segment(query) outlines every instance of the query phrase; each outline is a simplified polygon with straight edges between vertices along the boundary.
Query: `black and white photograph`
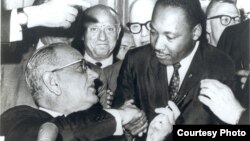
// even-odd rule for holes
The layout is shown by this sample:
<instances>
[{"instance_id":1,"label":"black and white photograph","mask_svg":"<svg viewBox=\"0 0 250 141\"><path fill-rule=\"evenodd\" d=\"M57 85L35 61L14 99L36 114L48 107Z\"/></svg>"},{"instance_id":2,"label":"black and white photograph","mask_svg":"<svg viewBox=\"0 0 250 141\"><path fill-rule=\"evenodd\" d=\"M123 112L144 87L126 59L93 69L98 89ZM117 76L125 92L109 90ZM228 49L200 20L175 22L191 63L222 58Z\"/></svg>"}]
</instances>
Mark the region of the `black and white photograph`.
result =
<instances>
[{"instance_id":1,"label":"black and white photograph","mask_svg":"<svg viewBox=\"0 0 250 141\"><path fill-rule=\"evenodd\" d=\"M250 63L250 33L250 0L1 0L1 34L0 119L0 141L174 141L187 139L210 140L227 140L231 138L244 141L250 138L250 99L249 95Z\"/></svg>"}]
</instances>

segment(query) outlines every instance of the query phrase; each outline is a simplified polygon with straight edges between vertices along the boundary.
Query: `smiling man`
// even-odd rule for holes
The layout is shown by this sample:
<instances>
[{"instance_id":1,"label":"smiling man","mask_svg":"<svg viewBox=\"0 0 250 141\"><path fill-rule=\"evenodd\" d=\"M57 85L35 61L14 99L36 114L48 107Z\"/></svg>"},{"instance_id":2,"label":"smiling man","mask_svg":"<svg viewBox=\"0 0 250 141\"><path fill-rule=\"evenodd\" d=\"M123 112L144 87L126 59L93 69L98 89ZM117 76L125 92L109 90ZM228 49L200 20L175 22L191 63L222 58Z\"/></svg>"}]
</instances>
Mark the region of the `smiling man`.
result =
<instances>
[{"instance_id":1,"label":"smiling man","mask_svg":"<svg viewBox=\"0 0 250 141\"><path fill-rule=\"evenodd\" d=\"M99 75L88 67L87 63L79 52L67 45L60 43L56 43L40 49L32 56L27 65L26 70L26 80L31 90L33 98L38 107L38 109L23 105L12 108L3 113L0 118L1 119L0 134L1 136L5 136L5 141L28 141L37 140L39 130L40 126L47 122L51 122L55 124L59 131L56 141L66 141L70 140L74 141L91 140L97 140L114 135L122 135L122 124L123 126L142 113L137 108L129 103L125 105L120 109L111 109L104 111L100 105L96 104L98 102L98 98L95 94L94 81Z\"/></svg>"},{"instance_id":2,"label":"smiling man","mask_svg":"<svg viewBox=\"0 0 250 141\"><path fill-rule=\"evenodd\" d=\"M149 121L152 121L156 116L155 108L166 107L169 101L173 101L179 109L181 113L179 118L176 120L176 124L216 124L218 123L214 115L210 112L198 101L198 97L200 86L200 81L205 78L213 78L230 85L233 79L234 71L233 64L227 55L208 45L205 39L204 25L205 17L203 14L199 0L194 0L190 1L184 0L158 0L153 12L151 23L151 44L129 51L124 60L119 75L117 88L114 101L114 106L118 106L130 99L134 99L136 106L142 109L146 114ZM167 116L172 117L177 117L176 113L171 110ZM169 122L170 127L173 123L174 122Z\"/></svg>"}]
</instances>

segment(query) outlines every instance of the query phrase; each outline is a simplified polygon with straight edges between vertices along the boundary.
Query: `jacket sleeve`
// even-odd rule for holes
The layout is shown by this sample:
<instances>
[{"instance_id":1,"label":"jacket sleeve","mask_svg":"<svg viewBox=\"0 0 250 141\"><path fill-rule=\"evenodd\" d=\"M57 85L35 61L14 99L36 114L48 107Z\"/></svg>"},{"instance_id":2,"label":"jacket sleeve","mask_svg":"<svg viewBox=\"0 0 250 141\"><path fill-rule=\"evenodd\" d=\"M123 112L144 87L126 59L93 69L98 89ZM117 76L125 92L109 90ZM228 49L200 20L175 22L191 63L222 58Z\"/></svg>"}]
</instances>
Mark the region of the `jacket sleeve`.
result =
<instances>
[{"instance_id":1,"label":"jacket sleeve","mask_svg":"<svg viewBox=\"0 0 250 141\"><path fill-rule=\"evenodd\" d=\"M47 122L51 122L57 125L59 130L59 134L56 141L81 140L96 140L111 136L113 135L116 129L116 122L114 117L110 114L102 109L102 106L96 105L87 110L76 112L71 114L67 116L62 116L54 118L42 111L26 106L21 106L18 108L13 108L2 114L1 117L0 135L5 137L5 141L30 141L37 140L39 130L41 125Z\"/></svg>"},{"instance_id":2,"label":"jacket sleeve","mask_svg":"<svg viewBox=\"0 0 250 141\"><path fill-rule=\"evenodd\" d=\"M134 81L135 83L134 76L132 70L133 69L132 67L133 59L131 55L131 54L130 50L125 57L125 58L122 64L119 75L117 81L117 87L114 96L113 107L117 108L123 105L125 101L132 99L134 99L135 91L135 86Z\"/></svg>"},{"instance_id":3,"label":"jacket sleeve","mask_svg":"<svg viewBox=\"0 0 250 141\"><path fill-rule=\"evenodd\" d=\"M81 140L96 140L111 136L113 135L116 130L116 122L114 117L110 114L102 109L101 106L97 105L85 111L76 112L71 114L66 117L63 116L55 118L52 122L56 124L59 129L59 131L60 135L63 140L70 140L74 139Z\"/></svg>"}]
</instances>

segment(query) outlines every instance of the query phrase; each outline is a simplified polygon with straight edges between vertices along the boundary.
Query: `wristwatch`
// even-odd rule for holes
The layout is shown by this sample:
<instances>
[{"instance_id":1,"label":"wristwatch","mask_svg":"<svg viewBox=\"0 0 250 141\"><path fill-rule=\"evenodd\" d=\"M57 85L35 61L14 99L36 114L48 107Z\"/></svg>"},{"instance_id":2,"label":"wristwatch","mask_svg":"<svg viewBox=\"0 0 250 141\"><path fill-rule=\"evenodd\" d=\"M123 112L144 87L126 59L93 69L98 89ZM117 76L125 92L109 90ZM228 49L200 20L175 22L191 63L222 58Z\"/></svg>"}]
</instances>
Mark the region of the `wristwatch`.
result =
<instances>
[{"instance_id":1,"label":"wristwatch","mask_svg":"<svg viewBox=\"0 0 250 141\"><path fill-rule=\"evenodd\" d=\"M23 10L23 8L19 8L17 9L18 21L22 29L23 30L27 29L28 20L28 16Z\"/></svg>"}]
</instances>

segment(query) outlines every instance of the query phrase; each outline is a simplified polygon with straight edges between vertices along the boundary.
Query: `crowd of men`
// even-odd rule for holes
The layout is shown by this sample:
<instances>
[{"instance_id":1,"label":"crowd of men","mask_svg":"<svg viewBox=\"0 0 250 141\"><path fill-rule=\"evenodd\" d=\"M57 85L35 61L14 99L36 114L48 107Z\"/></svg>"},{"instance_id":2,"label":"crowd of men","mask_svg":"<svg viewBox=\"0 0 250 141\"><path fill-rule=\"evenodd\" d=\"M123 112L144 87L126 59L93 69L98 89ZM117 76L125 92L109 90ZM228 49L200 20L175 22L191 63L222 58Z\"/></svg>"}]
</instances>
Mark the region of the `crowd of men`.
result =
<instances>
[{"instance_id":1,"label":"crowd of men","mask_svg":"<svg viewBox=\"0 0 250 141\"><path fill-rule=\"evenodd\" d=\"M129 21L126 25L122 25L119 15L113 8L100 4L91 6L85 0L36 0L33 6L11 10L2 10L4 14L2 26L5 30L2 39L1 47L26 46L31 42L33 50L30 51L29 61L25 64L25 79L31 95L37 108L24 105L12 107L0 115L0 135L4 137L6 141L26 141L47 139L56 141L83 140L138 140L157 141L172 140L173 125L200 124L204 125L209 124L250 124L249 117L249 75L250 71L249 54L249 19L243 18L234 0L212 0L205 9L199 0L134 0L129 10Z\"/></svg>"}]
</instances>

